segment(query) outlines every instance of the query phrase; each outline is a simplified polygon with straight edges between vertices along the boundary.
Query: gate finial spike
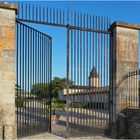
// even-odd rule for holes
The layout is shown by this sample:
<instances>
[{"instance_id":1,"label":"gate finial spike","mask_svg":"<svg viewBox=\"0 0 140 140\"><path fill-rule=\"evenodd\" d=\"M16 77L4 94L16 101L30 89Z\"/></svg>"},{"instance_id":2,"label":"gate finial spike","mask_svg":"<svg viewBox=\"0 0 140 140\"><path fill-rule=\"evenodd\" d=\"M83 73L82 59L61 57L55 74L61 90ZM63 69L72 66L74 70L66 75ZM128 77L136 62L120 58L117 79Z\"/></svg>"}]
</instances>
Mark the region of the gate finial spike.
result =
<instances>
[{"instance_id":1,"label":"gate finial spike","mask_svg":"<svg viewBox=\"0 0 140 140\"><path fill-rule=\"evenodd\" d=\"M69 24L70 20L70 0L68 0L68 6L67 19L67 24Z\"/></svg>"}]
</instances>

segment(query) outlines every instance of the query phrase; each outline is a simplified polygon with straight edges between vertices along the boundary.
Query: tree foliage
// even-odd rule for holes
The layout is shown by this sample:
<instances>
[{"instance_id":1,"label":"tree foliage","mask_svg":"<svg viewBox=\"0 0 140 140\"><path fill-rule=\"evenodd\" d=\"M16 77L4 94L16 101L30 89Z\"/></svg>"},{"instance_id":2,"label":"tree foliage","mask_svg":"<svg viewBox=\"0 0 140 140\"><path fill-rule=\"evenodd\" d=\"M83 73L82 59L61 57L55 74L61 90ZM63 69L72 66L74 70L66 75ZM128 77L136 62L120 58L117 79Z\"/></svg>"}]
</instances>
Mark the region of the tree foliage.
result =
<instances>
[{"instance_id":1,"label":"tree foliage","mask_svg":"<svg viewBox=\"0 0 140 140\"><path fill-rule=\"evenodd\" d=\"M36 97L44 98L45 97L49 97L49 94L51 90L51 97L54 98L55 96L55 99L58 95L58 91L63 89L66 88L67 82L66 78L54 77L54 78L49 84L47 83L38 83L33 85L31 91L32 94L36 95ZM74 83L70 80L69 79L69 84L71 85Z\"/></svg>"},{"instance_id":2,"label":"tree foliage","mask_svg":"<svg viewBox=\"0 0 140 140\"><path fill-rule=\"evenodd\" d=\"M58 91L63 89L66 88L67 84L67 79L65 78L54 77L54 78L51 83L51 87L52 97L57 97L58 95ZM69 81L69 85L72 85L73 83L70 79Z\"/></svg>"},{"instance_id":3,"label":"tree foliage","mask_svg":"<svg viewBox=\"0 0 140 140\"><path fill-rule=\"evenodd\" d=\"M51 84L42 83L39 83L32 85L31 93L35 95L37 99L38 98L42 98L40 99L44 98L49 97L49 95L50 89L49 91L50 87L49 89L50 85Z\"/></svg>"}]
</instances>

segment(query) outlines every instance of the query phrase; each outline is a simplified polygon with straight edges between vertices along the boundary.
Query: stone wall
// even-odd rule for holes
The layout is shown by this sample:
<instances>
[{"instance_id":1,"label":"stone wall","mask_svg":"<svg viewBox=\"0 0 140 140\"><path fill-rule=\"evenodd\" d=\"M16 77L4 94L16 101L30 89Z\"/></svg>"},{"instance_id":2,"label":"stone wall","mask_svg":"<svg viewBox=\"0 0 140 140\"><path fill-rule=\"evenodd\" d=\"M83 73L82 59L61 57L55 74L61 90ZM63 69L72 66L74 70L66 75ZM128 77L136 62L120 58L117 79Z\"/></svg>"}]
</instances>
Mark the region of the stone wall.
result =
<instances>
[{"instance_id":1,"label":"stone wall","mask_svg":"<svg viewBox=\"0 0 140 140\"><path fill-rule=\"evenodd\" d=\"M11 139L16 138L16 133L15 114L15 7L16 9L15 5L11 4L5 4L1 2L0 3L0 139Z\"/></svg>"},{"instance_id":2,"label":"stone wall","mask_svg":"<svg viewBox=\"0 0 140 140\"><path fill-rule=\"evenodd\" d=\"M127 109L122 110L120 114L119 112L118 123L118 138L136 139L140 139L140 108L125 108Z\"/></svg>"},{"instance_id":3,"label":"stone wall","mask_svg":"<svg viewBox=\"0 0 140 140\"><path fill-rule=\"evenodd\" d=\"M139 92L138 91L139 87L138 82L138 75L130 76L130 72L131 74L134 70L134 75L138 69L138 45L139 41L138 36L138 29L140 29L140 25L130 24L122 22L116 22L110 27L111 32L111 36L110 55L110 98L109 96L110 104L110 128L112 137L116 138L117 134L117 124L118 114L125 108L129 106L138 106L138 101L139 97L138 96Z\"/></svg>"}]
</instances>

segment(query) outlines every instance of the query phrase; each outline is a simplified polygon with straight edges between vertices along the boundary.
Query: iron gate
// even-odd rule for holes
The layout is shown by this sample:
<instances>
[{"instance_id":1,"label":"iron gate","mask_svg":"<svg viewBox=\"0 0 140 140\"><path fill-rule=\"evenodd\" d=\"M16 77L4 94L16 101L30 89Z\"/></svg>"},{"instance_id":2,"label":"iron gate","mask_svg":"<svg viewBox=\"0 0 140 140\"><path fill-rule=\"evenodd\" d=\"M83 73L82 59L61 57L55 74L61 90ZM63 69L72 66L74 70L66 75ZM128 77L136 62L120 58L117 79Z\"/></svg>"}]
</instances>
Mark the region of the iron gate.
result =
<instances>
[{"instance_id":1,"label":"iron gate","mask_svg":"<svg viewBox=\"0 0 140 140\"><path fill-rule=\"evenodd\" d=\"M109 27L109 22L108 18L104 18L96 17L89 15L75 14L73 20L74 26L68 26L67 33L68 40L67 51L67 79L74 81L73 85L68 84L66 97L68 108L67 129L68 135L73 136L86 136L99 134L104 132L104 130L108 128L109 118L109 108L108 104L109 90L109 49L110 33L107 31ZM80 29L81 26L84 29Z\"/></svg>"},{"instance_id":2,"label":"iron gate","mask_svg":"<svg viewBox=\"0 0 140 140\"><path fill-rule=\"evenodd\" d=\"M65 111L61 111L57 110L56 113L61 116L57 124L50 124L50 117L43 114L41 114L45 116L44 122L46 123L43 124L35 119L33 119L31 114L30 105L25 106L25 108L18 107L16 112L20 112L17 118L18 128L22 128L22 126L30 126L31 122L38 127L36 132L40 130L44 124L47 128L47 130L54 129L52 132L65 137L74 136L97 135L95 134L104 133L104 130L108 127L109 121L109 107L108 103L109 97L109 51L110 47L109 43L110 39L110 31L107 30L110 26L110 22L107 17L103 18L96 16L92 16L88 14L74 13L70 11L66 12L60 9L60 10L36 5L28 3L20 3L19 1L17 20L23 22L28 22L42 24L53 26L62 27L67 29L66 35L67 37L66 51L67 61L66 77L67 81L67 88L63 89L61 93L62 100L66 101L66 106ZM28 104L34 102L35 102L35 113L39 113L37 107L38 101L42 109L45 108L50 108L50 100L51 96L50 93L51 71L51 41L50 37L46 37L48 41L46 42L50 42L45 49L49 49L47 52L40 50L38 55L36 54L37 50L37 45L44 46L44 41L41 37L37 36L39 38L34 37L35 34L31 35L32 33L28 32L24 26L24 29L21 25L17 28L22 30L20 37L21 42L17 37L18 45L22 44L21 48L23 49L22 56L17 63L21 67L17 67L17 72L21 74L20 78L21 79L17 78L17 85L20 85L20 99L22 94L21 93L23 88L24 95L24 99L28 100ZM31 98L25 98L25 93L28 86L28 93L29 97L31 96L30 91L34 91L35 95L33 95L34 100ZM26 108L28 108L28 115L29 121L20 114L26 111ZM27 39L27 42L21 40L25 38L25 33L32 38L31 40ZM26 57L25 53L29 53L29 48L31 48L32 54L30 58ZM46 91L47 97L40 97L40 95ZM40 86L42 90L36 91L36 86ZM29 66L25 66L25 63L29 58ZM46 71L46 80L42 81L44 77L43 77ZM43 56L46 56L48 61L44 61ZM36 64L35 59L39 58ZM22 125L26 122L29 125ZM34 38L38 42L36 43L34 42ZM28 47L24 47L26 42ZM17 53L17 59L20 55ZM48 54L40 55L44 53L44 52ZM73 81L71 85L69 81ZM47 63L46 67L43 65ZM40 64L42 64L42 68L41 69ZM23 132L21 132L18 130L19 134ZM32 70L32 73L28 72ZM18 73L16 77L19 77ZM18 84L20 80L21 84ZM47 91L45 90L47 85ZM31 90L32 87L35 90ZM27 82L30 81L30 84ZM28 44L30 42L32 44ZM23 60L26 58L27 60ZM23 72L24 70L26 74ZM29 75L26 77L25 75Z\"/></svg>"},{"instance_id":3,"label":"iron gate","mask_svg":"<svg viewBox=\"0 0 140 140\"><path fill-rule=\"evenodd\" d=\"M51 64L52 50L51 37L36 30L22 23L17 21L16 28L16 39L17 37L16 45L16 102L17 128L17 132L18 136L23 136L41 132L46 131L51 131L50 110L50 104L51 92L50 88L51 76Z\"/></svg>"}]
</instances>

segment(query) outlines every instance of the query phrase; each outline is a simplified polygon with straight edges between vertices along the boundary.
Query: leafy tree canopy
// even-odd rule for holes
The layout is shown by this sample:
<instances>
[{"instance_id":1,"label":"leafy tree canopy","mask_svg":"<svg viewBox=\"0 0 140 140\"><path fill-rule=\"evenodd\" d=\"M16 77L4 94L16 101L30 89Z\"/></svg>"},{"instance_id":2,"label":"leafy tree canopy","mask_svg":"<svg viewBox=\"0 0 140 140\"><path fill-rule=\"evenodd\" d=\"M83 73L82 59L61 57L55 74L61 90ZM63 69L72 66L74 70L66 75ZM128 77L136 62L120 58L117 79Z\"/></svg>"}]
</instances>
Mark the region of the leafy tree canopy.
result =
<instances>
[{"instance_id":1,"label":"leafy tree canopy","mask_svg":"<svg viewBox=\"0 0 140 140\"><path fill-rule=\"evenodd\" d=\"M39 96L45 97L49 95L45 95L48 94L49 88L51 88L51 95L52 99L54 97L56 98L58 95L58 91L63 89L66 88L67 82L66 78L54 77L54 78L51 82L50 84L44 83L38 83L33 85L32 88L31 92L36 95ZM72 85L73 83L70 79L69 81L69 85Z\"/></svg>"},{"instance_id":2,"label":"leafy tree canopy","mask_svg":"<svg viewBox=\"0 0 140 140\"><path fill-rule=\"evenodd\" d=\"M58 91L63 89L66 88L67 84L67 79L65 78L54 77L54 78L51 83L51 88L52 92L51 90L52 94L52 97L57 97L58 93ZM70 79L69 81L69 85L72 85L73 83Z\"/></svg>"}]
</instances>

